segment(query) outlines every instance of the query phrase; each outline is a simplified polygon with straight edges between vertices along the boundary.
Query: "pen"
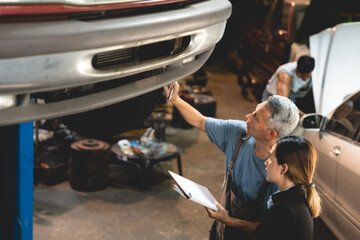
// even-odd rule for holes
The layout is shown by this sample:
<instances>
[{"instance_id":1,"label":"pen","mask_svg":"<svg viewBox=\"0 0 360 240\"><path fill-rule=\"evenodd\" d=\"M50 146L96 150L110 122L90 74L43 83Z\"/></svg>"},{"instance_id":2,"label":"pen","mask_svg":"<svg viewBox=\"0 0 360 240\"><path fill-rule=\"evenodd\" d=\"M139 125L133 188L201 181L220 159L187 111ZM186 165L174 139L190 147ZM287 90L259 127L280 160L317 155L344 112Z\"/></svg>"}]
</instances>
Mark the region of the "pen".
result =
<instances>
[{"instance_id":1,"label":"pen","mask_svg":"<svg viewBox=\"0 0 360 240\"><path fill-rule=\"evenodd\" d=\"M170 100L172 96L174 89L173 85L170 89L170 93L168 97L168 100Z\"/></svg>"}]
</instances>

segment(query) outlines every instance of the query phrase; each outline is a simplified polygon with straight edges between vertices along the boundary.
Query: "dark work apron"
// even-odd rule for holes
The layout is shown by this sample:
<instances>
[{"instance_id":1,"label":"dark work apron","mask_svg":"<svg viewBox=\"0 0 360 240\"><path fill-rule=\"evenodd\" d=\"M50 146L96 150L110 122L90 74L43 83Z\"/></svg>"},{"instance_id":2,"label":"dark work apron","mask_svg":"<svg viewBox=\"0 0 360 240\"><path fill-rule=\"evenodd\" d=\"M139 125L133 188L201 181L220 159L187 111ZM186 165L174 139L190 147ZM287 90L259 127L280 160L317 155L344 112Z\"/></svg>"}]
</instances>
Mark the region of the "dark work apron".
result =
<instances>
[{"instance_id":1,"label":"dark work apron","mask_svg":"<svg viewBox=\"0 0 360 240\"><path fill-rule=\"evenodd\" d=\"M228 212L230 217L250 221L260 221L265 195L266 190L268 183L265 179L259 191L256 201L245 202L237 197L234 193L232 189L232 185L231 172L235 161L238 155L239 150L241 146L248 138L245 131L240 138L237 144L234 152L231 159L228 167L228 171L225 177L221 190L221 195L220 204L225 207ZM226 240L235 239L237 240L248 239L248 233L236 227L227 226L219 221L215 220L211 228L210 233L210 240Z\"/></svg>"}]
</instances>

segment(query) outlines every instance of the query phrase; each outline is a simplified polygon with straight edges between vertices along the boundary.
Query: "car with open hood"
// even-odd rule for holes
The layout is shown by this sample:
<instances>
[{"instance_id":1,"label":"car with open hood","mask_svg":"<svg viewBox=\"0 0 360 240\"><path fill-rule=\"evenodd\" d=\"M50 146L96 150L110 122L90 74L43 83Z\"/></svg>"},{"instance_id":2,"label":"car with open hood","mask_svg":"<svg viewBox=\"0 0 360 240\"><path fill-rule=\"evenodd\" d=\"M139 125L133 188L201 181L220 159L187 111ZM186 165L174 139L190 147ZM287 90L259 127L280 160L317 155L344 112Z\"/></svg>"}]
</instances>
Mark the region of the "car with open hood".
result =
<instances>
[{"instance_id":1,"label":"car with open hood","mask_svg":"<svg viewBox=\"0 0 360 240\"><path fill-rule=\"evenodd\" d=\"M304 115L300 122L304 130L302 134L306 139L310 140L316 149L318 156L318 162L314 182L322 200L323 210L320 216L337 238L342 239L360 239L360 197L358 193L360 182L360 66L360 46L358 42L360 35L360 22L339 24L310 37L310 52L317 62L312 75L313 79L313 91L316 113Z\"/></svg>"}]
</instances>

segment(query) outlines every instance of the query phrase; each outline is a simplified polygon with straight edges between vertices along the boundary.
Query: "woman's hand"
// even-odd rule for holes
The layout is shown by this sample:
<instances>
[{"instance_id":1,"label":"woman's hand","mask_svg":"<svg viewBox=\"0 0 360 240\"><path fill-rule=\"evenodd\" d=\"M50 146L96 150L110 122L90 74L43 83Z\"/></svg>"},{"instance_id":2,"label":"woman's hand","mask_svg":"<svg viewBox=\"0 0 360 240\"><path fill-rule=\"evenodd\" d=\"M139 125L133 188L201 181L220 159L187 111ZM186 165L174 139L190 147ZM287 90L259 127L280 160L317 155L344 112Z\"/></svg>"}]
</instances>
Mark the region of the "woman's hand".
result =
<instances>
[{"instance_id":1,"label":"woman's hand","mask_svg":"<svg viewBox=\"0 0 360 240\"><path fill-rule=\"evenodd\" d=\"M217 202L215 202L215 205L218 209L218 211L215 211L209 208L206 208L206 209L208 213L209 217L219 221L225 224L226 224L230 217L227 210L226 210Z\"/></svg>"},{"instance_id":2,"label":"woman's hand","mask_svg":"<svg viewBox=\"0 0 360 240\"><path fill-rule=\"evenodd\" d=\"M229 226L236 227L248 232L253 232L257 227L260 223L261 222L251 222L240 219L233 218L229 216L228 211L223 208L218 202L214 202L219 211L215 211L209 208L206 208L206 209L208 213L209 217L219 221Z\"/></svg>"}]
</instances>

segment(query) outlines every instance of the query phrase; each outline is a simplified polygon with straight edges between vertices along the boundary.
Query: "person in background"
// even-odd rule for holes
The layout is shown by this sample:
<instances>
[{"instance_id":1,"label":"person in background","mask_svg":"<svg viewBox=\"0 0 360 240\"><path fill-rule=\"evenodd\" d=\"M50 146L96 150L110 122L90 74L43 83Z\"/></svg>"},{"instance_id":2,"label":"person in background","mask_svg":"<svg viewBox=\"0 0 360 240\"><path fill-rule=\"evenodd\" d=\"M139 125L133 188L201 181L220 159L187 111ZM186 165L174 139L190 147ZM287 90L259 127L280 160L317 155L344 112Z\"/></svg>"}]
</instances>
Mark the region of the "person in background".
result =
<instances>
[{"instance_id":1,"label":"person in background","mask_svg":"<svg viewBox=\"0 0 360 240\"><path fill-rule=\"evenodd\" d=\"M259 104L253 112L246 115L246 121L236 120L224 120L204 116L198 111L178 96L179 86L176 82L167 87L163 87L166 95L182 116L188 123L202 131L206 132L211 142L215 143L218 148L226 154L226 161L225 174L229 174L229 163L235 148L241 137L245 131L248 136L242 145L234 161L231 172L232 186L232 192L236 199L244 203L255 200L265 179L265 167L264 162L268 159L271 148L276 142L279 137L286 135L292 132L297 125L299 120L299 113L295 104L286 97L278 96L272 96L266 101ZM275 184L269 184L266 190L263 203L260 210L263 213L266 207L266 199L277 190Z\"/></svg>"},{"instance_id":2,"label":"person in background","mask_svg":"<svg viewBox=\"0 0 360 240\"><path fill-rule=\"evenodd\" d=\"M279 95L290 98L296 105L296 98L304 98L308 92L311 88L311 75L313 70L315 66L315 59L309 56L302 56L295 62L291 62L281 65L272 76L268 82L263 93L262 101L265 101L269 96L274 95ZM299 111L301 117L304 113L300 108Z\"/></svg>"},{"instance_id":3,"label":"person in background","mask_svg":"<svg viewBox=\"0 0 360 240\"><path fill-rule=\"evenodd\" d=\"M320 198L312 181L315 170L317 159L316 152L310 141L298 136L289 135L280 138L272 148L268 159L265 163L266 169L266 180L270 182L276 183L279 190L271 195L267 203L267 211L261 222L249 222L231 218L225 209L218 203L215 205L220 209L216 212L207 208L210 217L217 219L230 225L244 226L249 232L250 239L274 239L311 240L313 236L313 222L312 218L318 217L321 211ZM247 226L254 225L252 229Z\"/></svg>"}]
</instances>

